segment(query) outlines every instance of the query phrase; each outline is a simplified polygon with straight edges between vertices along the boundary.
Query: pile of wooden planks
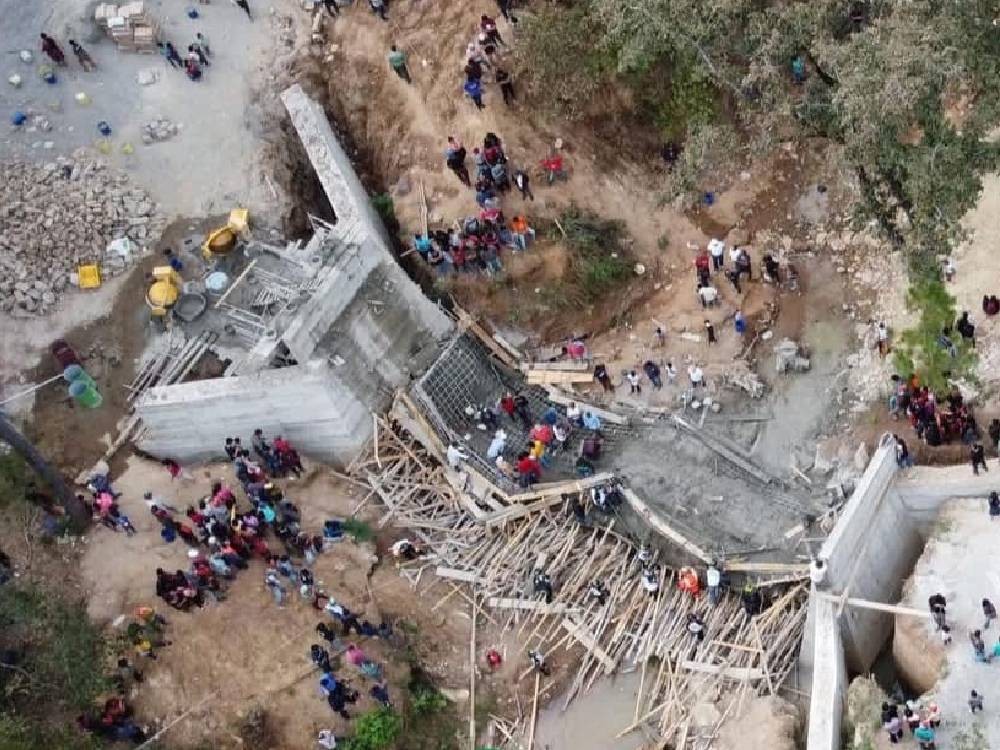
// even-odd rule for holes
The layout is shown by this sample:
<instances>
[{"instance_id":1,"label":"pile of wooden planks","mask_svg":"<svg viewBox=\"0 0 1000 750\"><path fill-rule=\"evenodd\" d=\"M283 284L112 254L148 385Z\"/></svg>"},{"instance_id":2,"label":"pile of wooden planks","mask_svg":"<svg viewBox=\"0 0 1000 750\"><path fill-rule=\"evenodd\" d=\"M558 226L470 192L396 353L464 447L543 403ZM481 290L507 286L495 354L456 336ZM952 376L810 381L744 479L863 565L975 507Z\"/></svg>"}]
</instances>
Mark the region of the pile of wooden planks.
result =
<instances>
[{"instance_id":1,"label":"pile of wooden planks","mask_svg":"<svg viewBox=\"0 0 1000 750\"><path fill-rule=\"evenodd\" d=\"M738 596L727 594L714 606L706 596L694 597L678 589L674 572L660 567L660 595L650 596L642 585L636 547L613 529L613 520L602 526L581 526L569 514L564 501L540 502L534 513L510 515L501 526L482 523L483 512L444 479L445 471L428 451L404 429L376 418L376 436L370 451L348 468L353 480L364 485L387 506L387 521L412 529L428 547L429 555L400 568L415 585L425 571L436 573L449 590L432 608L436 609L456 595L467 600L484 620L515 634L525 666L527 652L534 648L551 655L572 651L575 669L565 702L590 689L598 679L625 665L641 665L643 678L633 723L623 733L648 725L676 748L708 748L724 718L737 714L747 697L777 690L794 666L805 620L806 588L795 583L758 617L747 617ZM713 702L721 718L708 729L691 724L695 704ZM533 592L533 577L536 570L544 571L554 584L553 602L545 603ZM704 621L706 638L699 643L686 627L691 613ZM607 593L604 603L589 594L590 585L599 580Z\"/></svg>"}]
</instances>

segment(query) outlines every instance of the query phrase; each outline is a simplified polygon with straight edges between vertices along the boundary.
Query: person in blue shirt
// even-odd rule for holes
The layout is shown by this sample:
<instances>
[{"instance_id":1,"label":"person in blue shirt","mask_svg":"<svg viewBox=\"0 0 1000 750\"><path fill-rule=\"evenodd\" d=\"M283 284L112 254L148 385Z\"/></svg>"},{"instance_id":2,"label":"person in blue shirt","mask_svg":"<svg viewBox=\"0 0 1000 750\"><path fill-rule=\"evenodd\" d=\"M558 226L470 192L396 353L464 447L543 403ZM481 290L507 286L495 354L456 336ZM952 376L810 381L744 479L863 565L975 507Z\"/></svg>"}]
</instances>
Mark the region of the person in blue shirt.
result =
<instances>
[{"instance_id":1,"label":"person in blue shirt","mask_svg":"<svg viewBox=\"0 0 1000 750\"><path fill-rule=\"evenodd\" d=\"M422 258L426 260L428 254L431 250L433 245L430 239L427 235L414 235L414 249L420 254Z\"/></svg>"},{"instance_id":2,"label":"person in blue shirt","mask_svg":"<svg viewBox=\"0 0 1000 750\"><path fill-rule=\"evenodd\" d=\"M466 81L463 87L465 93L476 105L478 109L484 109L484 104L482 100L482 88L480 80L470 79Z\"/></svg>"}]
</instances>

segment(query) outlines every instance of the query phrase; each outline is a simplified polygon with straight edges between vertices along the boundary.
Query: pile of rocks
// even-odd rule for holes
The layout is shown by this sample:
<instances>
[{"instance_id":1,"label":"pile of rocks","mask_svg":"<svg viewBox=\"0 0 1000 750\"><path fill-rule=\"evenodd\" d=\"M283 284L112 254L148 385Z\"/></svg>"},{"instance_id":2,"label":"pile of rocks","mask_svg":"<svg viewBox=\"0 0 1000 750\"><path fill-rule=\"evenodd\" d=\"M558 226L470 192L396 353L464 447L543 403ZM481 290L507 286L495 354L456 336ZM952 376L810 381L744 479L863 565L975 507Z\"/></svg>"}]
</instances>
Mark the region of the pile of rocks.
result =
<instances>
[{"instance_id":1,"label":"pile of rocks","mask_svg":"<svg viewBox=\"0 0 1000 750\"><path fill-rule=\"evenodd\" d=\"M120 256L106 257L108 242L125 236L142 246L162 233L166 221L156 216L154 203L144 191L131 185L126 177L110 171L103 163L89 159L83 152L76 152L73 158L64 158L42 165L11 163L3 165L4 178L0 182L0 311L44 314L55 304L59 296L74 282L78 265L86 263L98 263L105 277L120 271L128 264Z\"/></svg>"},{"instance_id":2,"label":"pile of rocks","mask_svg":"<svg viewBox=\"0 0 1000 750\"><path fill-rule=\"evenodd\" d=\"M142 131L142 143L149 145L155 142L168 140L174 136L179 132L179 126L168 118L164 117L159 117L144 125Z\"/></svg>"}]
</instances>

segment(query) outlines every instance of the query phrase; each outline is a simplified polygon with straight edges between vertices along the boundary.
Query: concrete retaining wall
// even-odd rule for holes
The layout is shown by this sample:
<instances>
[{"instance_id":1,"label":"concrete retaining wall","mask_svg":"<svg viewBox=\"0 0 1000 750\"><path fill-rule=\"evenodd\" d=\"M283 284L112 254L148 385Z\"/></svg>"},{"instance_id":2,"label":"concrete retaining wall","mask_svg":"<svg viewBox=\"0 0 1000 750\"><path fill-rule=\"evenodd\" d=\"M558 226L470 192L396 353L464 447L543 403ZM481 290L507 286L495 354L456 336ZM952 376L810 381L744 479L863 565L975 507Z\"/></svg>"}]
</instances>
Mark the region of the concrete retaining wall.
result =
<instances>
[{"instance_id":1,"label":"concrete retaining wall","mask_svg":"<svg viewBox=\"0 0 1000 750\"><path fill-rule=\"evenodd\" d=\"M841 750L841 728L848 683L841 632L836 615L837 604L813 596L810 603L810 618L813 623L813 650L812 659L814 669L810 702L807 750Z\"/></svg>"},{"instance_id":2,"label":"concrete retaining wall","mask_svg":"<svg viewBox=\"0 0 1000 750\"><path fill-rule=\"evenodd\" d=\"M890 437L881 443L837 524L818 555L828 565L823 589L838 595L848 590L849 596L887 604L899 601L902 584L911 572L943 503L956 497L981 497L986 514L986 497L996 484L989 473L974 477L968 465L945 467L916 467L898 475L894 447ZM807 750L834 750L841 746L840 729L847 687L848 668L853 674L867 671L885 645L894 625L892 614L848 606L837 616L838 603L812 596L800 663L800 675L812 685Z\"/></svg>"},{"instance_id":3,"label":"concrete retaining wall","mask_svg":"<svg viewBox=\"0 0 1000 750\"><path fill-rule=\"evenodd\" d=\"M177 458L185 462L198 462L224 456L223 446L225 437L240 436L248 448L253 429L260 426L270 439L279 434L285 436L304 454L326 462L342 463L357 450L357 425L362 424L371 430L371 415L361 402L341 397L345 387L333 370L323 362L239 376L192 382L149 390L144 396L141 411L145 432L137 443L141 449L158 456Z\"/></svg>"}]
</instances>

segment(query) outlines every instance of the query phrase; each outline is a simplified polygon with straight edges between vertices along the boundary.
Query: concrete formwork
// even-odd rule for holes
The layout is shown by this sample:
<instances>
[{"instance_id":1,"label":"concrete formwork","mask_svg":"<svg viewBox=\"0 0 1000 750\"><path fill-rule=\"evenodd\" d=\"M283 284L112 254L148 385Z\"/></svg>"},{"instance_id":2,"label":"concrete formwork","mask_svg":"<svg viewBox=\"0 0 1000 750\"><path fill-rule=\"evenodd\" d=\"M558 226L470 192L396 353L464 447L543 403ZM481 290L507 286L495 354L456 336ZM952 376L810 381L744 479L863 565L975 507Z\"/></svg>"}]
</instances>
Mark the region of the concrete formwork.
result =
<instances>
[{"instance_id":1,"label":"concrete formwork","mask_svg":"<svg viewBox=\"0 0 1000 750\"><path fill-rule=\"evenodd\" d=\"M327 193L337 219L324 233L318 283L306 300L274 321L273 327L249 353L252 366L243 366L241 376L153 389L139 400L137 410L146 430L141 446L149 452L188 461L218 454L225 436L249 436L257 426L270 433L281 431L306 452L336 463L348 463L372 436L371 413L388 409L394 389L405 386L431 365L454 328L451 319L414 284L394 259L387 233L320 107L297 84L282 93L282 100ZM268 369L275 352L284 351L300 365L275 371Z\"/></svg>"}]
</instances>

